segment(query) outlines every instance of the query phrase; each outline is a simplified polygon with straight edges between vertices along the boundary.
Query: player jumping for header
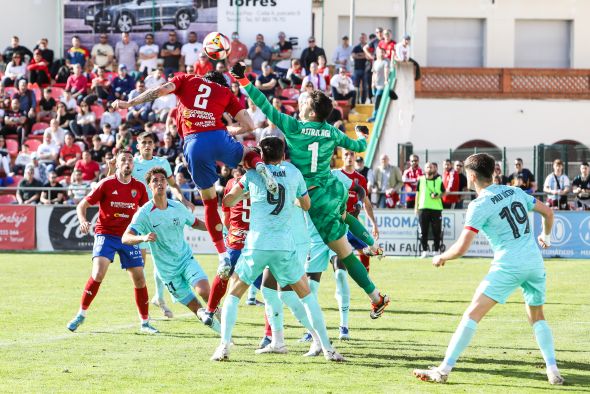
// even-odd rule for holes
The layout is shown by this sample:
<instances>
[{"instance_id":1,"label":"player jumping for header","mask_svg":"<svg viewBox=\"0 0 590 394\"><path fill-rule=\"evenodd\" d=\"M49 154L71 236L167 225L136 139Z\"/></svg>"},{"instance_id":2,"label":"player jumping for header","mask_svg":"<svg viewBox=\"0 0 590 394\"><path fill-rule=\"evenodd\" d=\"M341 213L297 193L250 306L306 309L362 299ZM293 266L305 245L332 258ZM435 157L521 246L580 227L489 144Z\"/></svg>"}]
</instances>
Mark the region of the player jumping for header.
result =
<instances>
[{"instance_id":1,"label":"player jumping for header","mask_svg":"<svg viewBox=\"0 0 590 394\"><path fill-rule=\"evenodd\" d=\"M540 214L543 219L542 231L537 240L542 248L550 247L550 236L553 223L553 213L550 208L518 188L492 184L495 162L494 158L487 154L475 154L468 157L465 163L468 181L475 186L478 197L469 204L465 221L465 227L458 241L444 253L433 258L433 266L442 267L447 261L455 259L465 254L478 232L482 231L487 237L494 252L494 257L490 271L478 287L472 300L450 342L443 361L439 366L424 370L414 370L414 375L422 380L440 383L446 382L459 357L469 344L481 319L498 303L504 304L513 291L520 287L524 297L528 319L533 328L536 340L546 364L546 370L549 382L554 385L561 385L564 381L557 367L552 332L544 317L543 306L545 302L546 278L542 255L536 244L527 212L534 211Z\"/></svg>"}]
</instances>

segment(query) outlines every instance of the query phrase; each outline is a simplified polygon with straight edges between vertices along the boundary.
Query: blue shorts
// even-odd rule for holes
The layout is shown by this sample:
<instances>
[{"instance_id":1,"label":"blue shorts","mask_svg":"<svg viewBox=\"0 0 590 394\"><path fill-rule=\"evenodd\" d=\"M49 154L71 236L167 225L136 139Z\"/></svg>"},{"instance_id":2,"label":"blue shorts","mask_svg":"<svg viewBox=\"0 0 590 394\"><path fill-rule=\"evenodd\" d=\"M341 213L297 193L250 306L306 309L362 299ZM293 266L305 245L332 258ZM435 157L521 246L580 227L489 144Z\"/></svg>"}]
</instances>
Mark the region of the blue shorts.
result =
<instances>
[{"instance_id":1,"label":"blue shorts","mask_svg":"<svg viewBox=\"0 0 590 394\"><path fill-rule=\"evenodd\" d=\"M96 234L95 237L92 257L104 257L113 262L116 252L119 256L120 262L122 270L136 267L143 267L144 263L142 258L141 251L138 245L127 245L123 244L120 237L109 235Z\"/></svg>"},{"instance_id":2,"label":"blue shorts","mask_svg":"<svg viewBox=\"0 0 590 394\"><path fill-rule=\"evenodd\" d=\"M262 273L267 266L281 288L297 283L304 274L303 266L297 262L297 256L295 251L277 251L244 249L242 253L234 272L239 276L240 280L249 285L253 284Z\"/></svg>"},{"instance_id":3,"label":"blue shorts","mask_svg":"<svg viewBox=\"0 0 590 394\"><path fill-rule=\"evenodd\" d=\"M229 256L231 265L234 269L240 256L242 252L242 249L234 249L227 247L226 246L226 250Z\"/></svg>"},{"instance_id":4,"label":"blue shorts","mask_svg":"<svg viewBox=\"0 0 590 394\"><path fill-rule=\"evenodd\" d=\"M179 271L176 275L168 277L163 277L158 270L158 275L163 282L174 299L187 306L195 297L193 290L194 286L201 280L208 280L207 276L201 267L193 257L187 262L182 270Z\"/></svg>"},{"instance_id":5,"label":"blue shorts","mask_svg":"<svg viewBox=\"0 0 590 394\"><path fill-rule=\"evenodd\" d=\"M347 238L354 250L361 250L368 246L367 244L362 241L349 231L348 230L347 237Z\"/></svg>"},{"instance_id":6,"label":"blue shorts","mask_svg":"<svg viewBox=\"0 0 590 394\"><path fill-rule=\"evenodd\" d=\"M183 150L188 166L191 175L193 180L199 189L206 189L212 187L218 179L216 168L216 161L221 161L229 167L234 169L241 161L243 156L244 148L242 144L237 141L224 130L214 130L187 135L185 139Z\"/></svg>"},{"instance_id":7,"label":"blue shorts","mask_svg":"<svg viewBox=\"0 0 590 394\"><path fill-rule=\"evenodd\" d=\"M544 268L533 269L515 273L509 272L497 267L492 267L484 279L478 287L477 292L481 292L500 304L504 304L510 295L520 286L526 304L530 306L539 306L545 304L546 282L546 274Z\"/></svg>"}]
</instances>

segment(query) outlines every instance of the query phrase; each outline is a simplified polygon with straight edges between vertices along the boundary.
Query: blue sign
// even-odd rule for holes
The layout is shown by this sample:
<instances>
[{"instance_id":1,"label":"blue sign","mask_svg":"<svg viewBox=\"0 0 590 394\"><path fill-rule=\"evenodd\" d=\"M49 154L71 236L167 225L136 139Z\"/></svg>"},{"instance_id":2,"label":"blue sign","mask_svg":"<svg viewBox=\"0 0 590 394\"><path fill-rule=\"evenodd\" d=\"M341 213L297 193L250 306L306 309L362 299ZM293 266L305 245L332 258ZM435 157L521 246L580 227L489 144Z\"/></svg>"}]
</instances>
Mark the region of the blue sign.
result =
<instances>
[{"instance_id":1,"label":"blue sign","mask_svg":"<svg viewBox=\"0 0 590 394\"><path fill-rule=\"evenodd\" d=\"M582 211L580 212L555 211L554 222L551 235L551 248L541 250L544 257L581 258L590 258L590 213ZM535 214L534 226L537 237L541 232L542 220L540 215Z\"/></svg>"}]
</instances>

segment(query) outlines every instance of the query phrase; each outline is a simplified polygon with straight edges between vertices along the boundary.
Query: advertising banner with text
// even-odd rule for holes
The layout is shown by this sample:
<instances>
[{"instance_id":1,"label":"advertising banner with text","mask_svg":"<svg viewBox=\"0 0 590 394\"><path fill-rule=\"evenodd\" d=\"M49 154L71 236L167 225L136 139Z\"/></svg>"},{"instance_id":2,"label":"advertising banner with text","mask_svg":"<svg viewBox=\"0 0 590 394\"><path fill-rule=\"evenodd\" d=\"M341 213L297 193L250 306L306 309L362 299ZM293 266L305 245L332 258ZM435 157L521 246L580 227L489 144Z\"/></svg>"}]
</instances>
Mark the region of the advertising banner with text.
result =
<instances>
[{"instance_id":1,"label":"advertising banner with text","mask_svg":"<svg viewBox=\"0 0 590 394\"><path fill-rule=\"evenodd\" d=\"M0 250L30 250L35 248L35 206L11 205L0 205Z\"/></svg>"}]
</instances>

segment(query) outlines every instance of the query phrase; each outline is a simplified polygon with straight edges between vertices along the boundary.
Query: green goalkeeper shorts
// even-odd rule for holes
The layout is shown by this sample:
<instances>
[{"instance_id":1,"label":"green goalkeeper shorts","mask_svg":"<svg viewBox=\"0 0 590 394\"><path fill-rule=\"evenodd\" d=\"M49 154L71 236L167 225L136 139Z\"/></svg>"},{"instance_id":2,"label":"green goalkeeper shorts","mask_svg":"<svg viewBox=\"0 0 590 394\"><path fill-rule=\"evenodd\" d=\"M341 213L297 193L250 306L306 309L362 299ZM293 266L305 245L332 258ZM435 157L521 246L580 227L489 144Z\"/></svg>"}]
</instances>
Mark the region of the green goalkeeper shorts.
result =
<instances>
[{"instance_id":1,"label":"green goalkeeper shorts","mask_svg":"<svg viewBox=\"0 0 590 394\"><path fill-rule=\"evenodd\" d=\"M323 186L318 186L308 192L311 200L311 207L308 212L311 219L324 243L326 244L339 239L347 233L347 227L341 217L346 210L346 205L348 198L348 192L343 184L336 178L332 176Z\"/></svg>"}]
</instances>

